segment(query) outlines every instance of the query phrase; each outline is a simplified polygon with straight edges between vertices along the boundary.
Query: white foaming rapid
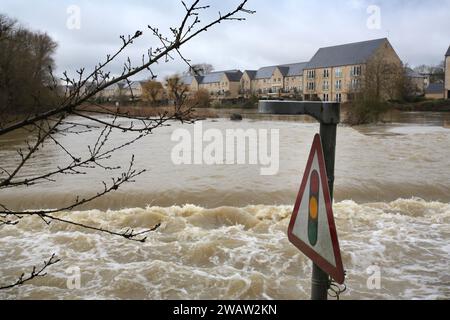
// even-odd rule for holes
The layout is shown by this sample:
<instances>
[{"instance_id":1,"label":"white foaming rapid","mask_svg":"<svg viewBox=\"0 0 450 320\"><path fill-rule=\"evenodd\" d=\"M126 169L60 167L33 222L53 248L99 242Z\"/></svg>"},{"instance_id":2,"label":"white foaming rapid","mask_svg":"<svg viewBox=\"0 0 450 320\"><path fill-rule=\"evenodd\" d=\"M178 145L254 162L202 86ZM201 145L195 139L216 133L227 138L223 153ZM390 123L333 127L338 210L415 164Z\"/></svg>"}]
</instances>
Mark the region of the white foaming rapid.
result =
<instances>
[{"instance_id":1,"label":"white foaming rapid","mask_svg":"<svg viewBox=\"0 0 450 320\"><path fill-rule=\"evenodd\" d=\"M162 222L161 228L150 235L146 243L142 244L58 224L44 227L38 218L28 218L19 225L4 228L0 234L1 281L13 281L21 271L55 253L63 260L59 264L52 266L48 276L12 290L0 292L0 298L7 299L247 299L307 299L309 294L311 263L287 241L286 232L292 206L250 206L243 208L224 207L215 209L206 209L191 205L182 207L135 209L115 211L89 211L61 214L61 216L79 222L121 230L128 227L147 228ZM360 205L349 200L335 204L335 212L347 278L348 292L341 298L352 299L445 299L450 297L448 272L450 257L448 241L450 234L450 205L416 199ZM78 267L81 271L81 289L67 290L67 268ZM381 289L370 289L367 285L371 265L381 269Z\"/></svg>"}]
</instances>

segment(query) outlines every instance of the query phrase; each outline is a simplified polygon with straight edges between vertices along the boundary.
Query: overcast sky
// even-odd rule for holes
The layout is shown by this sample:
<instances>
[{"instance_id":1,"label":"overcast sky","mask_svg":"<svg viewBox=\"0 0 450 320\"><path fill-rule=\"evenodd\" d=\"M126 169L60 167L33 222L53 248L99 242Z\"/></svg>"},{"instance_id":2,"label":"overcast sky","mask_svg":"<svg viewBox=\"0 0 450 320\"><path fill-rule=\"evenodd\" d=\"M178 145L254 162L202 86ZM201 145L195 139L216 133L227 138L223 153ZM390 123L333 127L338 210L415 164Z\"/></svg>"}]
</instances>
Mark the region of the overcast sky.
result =
<instances>
[{"instance_id":1,"label":"overcast sky","mask_svg":"<svg viewBox=\"0 0 450 320\"><path fill-rule=\"evenodd\" d=\"M450 44L450 0L324 0L320 1L300 0L249 0L248 8L258 11L243 22L231 21L219 25L195 39L182 49L183 53L195 63L206 62L212 64L216 70L233 69L257 69L263 66L308 61L320 47L385 37L389 39L403 61L414 66L422 64L439 64ZM16 18L24 25L32 29L46 31L59 43L56 59L59 73L65 70L71 72L80 67L90 67L118 47L121 42L119 38L120 34L133 34L137 30L143 30L144 34L127 53L137 63L149 47L157 45L147 28L148 23L158 26L169 35L169 27L178 25L185 11L178 0L10 0L0 0L0 12ZM211 9L202 13L202 21L206 22L216 17L219 11L224 12L238 4L238 0L204 0L203 3L211 5ZM184 71L187 67L178 59L167 64L161 64L154 68L160 78L172 73ZM71 5L76 5L80 10L80 29L67 28L67 23L77 21L75 12L67 13ZM113 73L118 72L125 57L110 68ZM150 74L141 74L138 78L145 79ZM377 6L380 10L380 20L377 19Z\"/></svg>"}]
</instances>

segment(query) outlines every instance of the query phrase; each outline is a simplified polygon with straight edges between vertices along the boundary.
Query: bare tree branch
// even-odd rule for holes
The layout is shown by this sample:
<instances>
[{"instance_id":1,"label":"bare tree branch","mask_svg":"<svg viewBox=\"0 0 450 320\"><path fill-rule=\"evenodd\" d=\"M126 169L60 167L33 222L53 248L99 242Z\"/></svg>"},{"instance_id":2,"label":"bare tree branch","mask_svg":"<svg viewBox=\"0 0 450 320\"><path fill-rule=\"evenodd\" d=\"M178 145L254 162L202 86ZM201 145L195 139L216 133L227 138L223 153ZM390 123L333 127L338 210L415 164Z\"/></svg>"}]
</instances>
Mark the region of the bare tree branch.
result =
<instances>
[{"instance_id":1,"label":"bare tree branch","mask_svg":"<svg viewBox=\"0 0 450 320\"><path fill-rule=\"evenodd\" d=\"M35 266L34 265L33 269L29 275L27 275L23 273L16 282L10 285L0 287L0 290L5 290L13 288L19 286L23 285L28 282L36 278L41 277L45 277L47 274L45 270L51 266L60 262L60 259L56 258L56 254L53 254L49 260L44 262L43 266L39 269Z\"/></svg>"}]
</instances>

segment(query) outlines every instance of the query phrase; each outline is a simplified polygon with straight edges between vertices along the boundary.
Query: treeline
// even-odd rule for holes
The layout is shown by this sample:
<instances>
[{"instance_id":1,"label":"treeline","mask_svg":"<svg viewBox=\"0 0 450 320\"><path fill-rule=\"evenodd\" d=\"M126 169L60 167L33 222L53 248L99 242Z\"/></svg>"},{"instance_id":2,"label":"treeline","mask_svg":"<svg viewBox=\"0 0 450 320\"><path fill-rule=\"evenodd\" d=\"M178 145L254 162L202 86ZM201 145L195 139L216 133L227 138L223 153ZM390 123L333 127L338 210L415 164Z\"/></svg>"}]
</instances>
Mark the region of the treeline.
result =
<instances>
[{"instance_id":1,"label":"treeline","mask_svg":"<svg viewBox=\"0 0 450 320\"><path fill-rule=\"evenodd\" d=\"M48 108L57 100L56 88L52 88L53 84L51 72L55 65L53 57L57 48L57 44L45 33L32 31L27 29L20 25L16 20L12 19L5 15L0 14L0 111L2 115L32 113Z\"/></svg>"}]
</instances>

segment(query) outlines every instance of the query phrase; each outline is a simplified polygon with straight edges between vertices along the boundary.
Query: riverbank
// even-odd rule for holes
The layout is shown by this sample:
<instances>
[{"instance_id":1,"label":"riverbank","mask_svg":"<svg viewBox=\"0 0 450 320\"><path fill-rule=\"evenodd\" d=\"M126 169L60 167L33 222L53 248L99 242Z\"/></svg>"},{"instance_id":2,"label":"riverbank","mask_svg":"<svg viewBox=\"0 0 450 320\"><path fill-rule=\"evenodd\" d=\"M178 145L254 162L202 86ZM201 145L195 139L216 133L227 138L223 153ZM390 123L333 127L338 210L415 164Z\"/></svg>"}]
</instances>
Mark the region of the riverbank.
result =
<instances>
[{"instance_id":1,"label":"riverbank","mask_svg":"<svg viewBox=\"0 0 450 320\"><path fill-rule=\"evenodd\" d=\"M450 112L450 100L429 100L425 101L411 103L401 103L403 104L395 103L392 105L394 109L401 111L408 112Z\"/></svg>"},{"instance_id":2,"label":"riverbank","mask_svg":"<svg viewBox=\"0 0 450 320\"><path fill-rule=\"evenodd\" d=\"M208 119L229 118L234 114L241 114L244 118L262 120L272 117L267 117L258 113L258 106L250 107L248 105L236 104L227 104L219 106L212 104L211 108L196 108L191 118L198 119ZM406 103L391 103L389 110L382 118L382 122L389 122L394 118L398 118L398 115L393 117L392 114L414 112L441 112L445 113L450 112L450 100L427 100L425 101ZM112 104L106 104L101 106L91 105L84 106L85 110L102 112L107 111L113 113L117 111L121 114L125 114L130 116L143 117L156 117L165 114L170 114L174 112L174 106L166 106L154 107L142 105L128 105L117 107ZM348 105L344 103L341 107L341 118L344 122L348 115ZM279 116L277 120L286 120L288 116ZM301 120L307 122L307 118L303 117ZM297 116L294 120L299 120Z\"/></svg>"},{"instance_id":3,"label":"riverbank","mask_svg":"<svg viewBox=\"0 0 450 320\"><path fill-rule=\"evenodd\" d=\"M161 115L168 114L173 114L175 110L173 106L163 106L159 107L139 106L131 105L121 106L117 107L117 106L105 104L100 106L94 105L83 105L82 110L97 112L117 113L122 115L126 115L134 117L157 117ZM214 119L219 117L218 113L211 109L203 109L199 108L194 110L191 118L206 119Z\"/></svg>"}]
</instances>

